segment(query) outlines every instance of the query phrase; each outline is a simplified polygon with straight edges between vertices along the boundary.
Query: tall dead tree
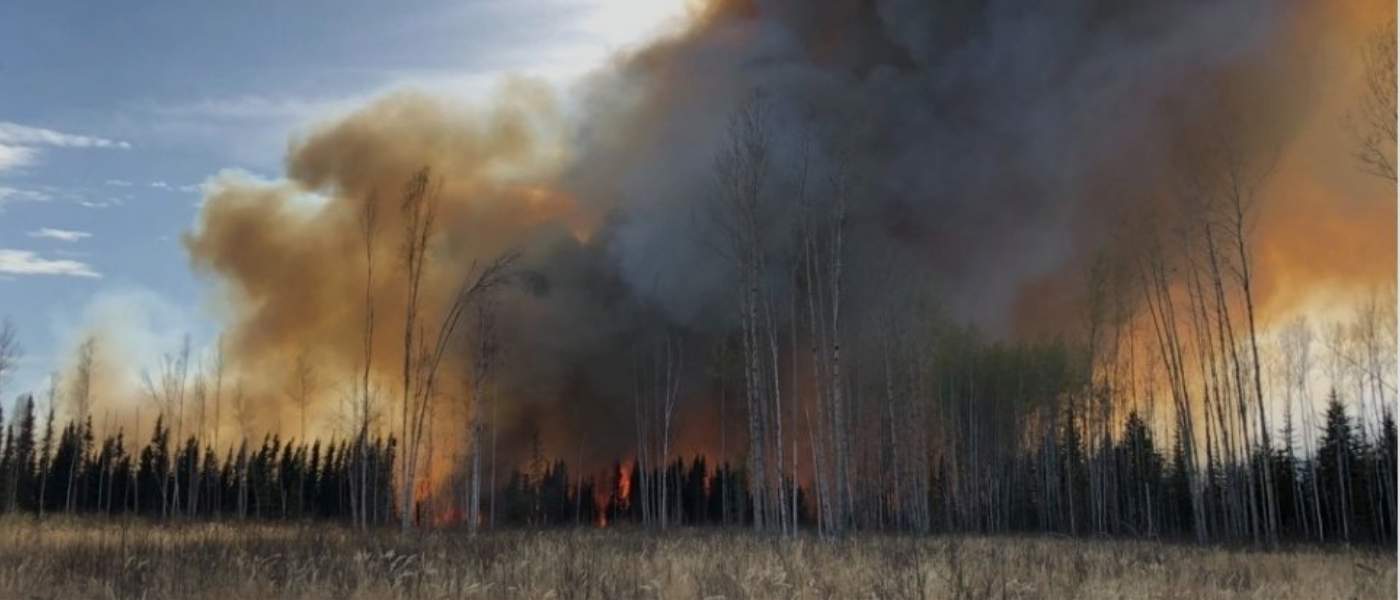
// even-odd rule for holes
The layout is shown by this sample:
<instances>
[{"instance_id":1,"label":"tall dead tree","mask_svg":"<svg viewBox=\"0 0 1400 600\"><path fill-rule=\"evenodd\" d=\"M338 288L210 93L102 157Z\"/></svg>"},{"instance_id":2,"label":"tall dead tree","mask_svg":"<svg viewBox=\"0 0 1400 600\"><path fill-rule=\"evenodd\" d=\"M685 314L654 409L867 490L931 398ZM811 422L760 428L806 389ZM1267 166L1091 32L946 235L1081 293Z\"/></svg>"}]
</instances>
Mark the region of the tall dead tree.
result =
<instances>
[{"instance_id":1,"label":"tall dead tree","mask_svg":"<svg viewBox=\"0 0 1400 600\"><path fill-rule=\"evenodd\" d=\"M427 264L428 245L435 224L437 191L432 186L429 169L425 168L413 175L405 186L400 207L404 221L404 229L401 253L404 268L406 295L403 343L401 433L405 445L401 458L400 476L401 480L400 511L401 527L405 532L411 527L413 495L414 464L419 438L410 431L410 423L414 415L420 412L418 395L412 386L421 378L422 348L424 333L419 322L421 308L420 295Z\"/></svg>"},{"instance_id":2,"label":"tall dead tree","mask_svg":"<svg viewBox=\"0 0 1400 600\"><path fill-rule=\"evenodd\" d=\"M360 385L352 413L355 425L356 464L357 472L351 479L355 489L351 496L353 516L362 532L367 532L369 524L369 460L368 444L371 409L371 378L374 360L375 316L374 285L375 241L377 233L377 195L372 193L366 200L359 221L364 253L365 281L364 306L364 318L362 324L362 353Z\"/></svg>"},{"instance_id":3,"label":"tall dead tree","mask_svg":"<svg viewBox=\"0 0 1400 600\"><path fill-rule=\"evenodd\" d=\"M318 383L316 370L310 357L305 351L298 354L293 367L292 379L286 393L289 398L299 408L300 424L299 441L303 444L307 444L307 415L311 401L317 390ZM301 470L298 479L297 511L299 515L305 506L305 470Z\"/></svg>"},{"instance_id":4,"label":"tall dead tree","mask_svg":"<svg viewBox=\"0 0 1400 600\"><path fill-rule=\"evenodd\" d=\"M40 474L39 491L37 498L38 515L42 520L47 502L47 486L51 473L51 465L53 458L53 426L58 399L61 388L61 379L58 373L54 372L50 374L46 397L46 403L47 407L44 430L37 457L37 464L36 468Z\"/></svg>"},{"instance_id":5,"label":"tall dead tree","mask_svg":"<svg viewBox=\"0 0 1400 600\"><path fill-rule=\"evenodd\" d=\"M9 383L18 368L18 364L23 352L18 338L18 334L11 320L7 316L4 320L0 320L0 398L3 398L5 388Z\"/></svg>"},{"instance_id":6,"label":"tall dead tree","mask_svg":"<svg viewBox=\"0 0 1400 600\"><path fill-rule=\"evenodd\" d=\"M17 370L19 361L23 353L15 327L9 317L5 317L0 323L0 402L2 402L6 388ZM12 511L17 505L19 468L12 465L10 472L1 476L5 477L7 491L0 505ZM11 417L10 431L14 431L14 424L24 418L22 411L27 410L27 405L18 401Z\"/></svg>"},{"instance_id":7,"label":"tall dead tree","mask_svg":"<svg viewBox=\"0 0 1400 600\"><path fill-rule=\"evenodd\" d=\"M803 277L814 381L816 417L812 422L825 442L813 468L821 474L818 483L819 505L823 506L826 535L840 535L849 524L854 494L849 478L851 457L845 378L842 373L843 261L847 203L852 184L846 156L839 155L832 157L828 175L829 192L821 199L805 194L805 184L798 199Z\"/></svg>"},{"instance_id":8,"label":"tall dead tree","mask_svg":"<svg viewBox=\"0 0 1400 600\"><path fill-rule=\"evenodd\" d=\"M249 438L252 432L253 408L244 392L243 381L241 377L235 382L231 400L235 419L238 425L240 435L239 452L237 463L240 467L237 476L237 514L240 519L246 518L248 513L249 487L249 462L247 454Z\"/></svg>"},{"instance_id":9,"label":"tall dead tree","mask_svg":"<svg viewBox=\"0 0 1400 600\"><path fill-rule=\"evenodd\" d=\"M71 382L67 390L69 409L71 422L78 428L77 440L83 439L86 425L92 404L94 391L93 387L96 365L95 361L96 343L95 337L89 336L79 346ZM76 510L77 497L76 486L79 464L83 461L76 458L71 460L66 489L65 511L71 514Z\"/></svg>"},{"instance_id":10,"label":"tall dead tree","mask_svg":"<svg viewBox=\"0 0 1400 600\"><path fill-rule=\"evenodd\" d=\"M1387 400L1387 392L1394 389L1387 380L1387 372L1396 365L1393 352L1386 349L1394 345L1393 336L1382 323L1387 320L1383 315L1393 315L1394 300L1382 304L1374 293L1369 299L1356 308L1349 330L1352 350L1349 361L1353 366L1357 386L1358 426L1364 439L1378 448L1382 445L1382 434L1379 430L1379 425L1392 416L1391 404ZM1389 539L1386 531L1394 519L1395 498L1391 486L1373 486L1371 502L1376 539ZM1367 461L1373 470L1371 475L1376 481L1394 480L1393 467L1385 460Z\"/></svg>"},{"instance_id":11,"label":"tall dead tree","mask_svg":"<svg viewBox=\"0 0 1400 600\"><path fill-rule=\"evenodd\" d=\"M1313 446L1313 434L1316 430L1312 416L1315 412L1311 399L1309 382L1312 369L1312 354L1313 332L1306 318L1300 316L1289 322L1281 333L1280 346L1288 403L1298 406L1296 410L1304 433L1301 437L1303 454L1302 458L1309 480L1316 482L1317 476L1315 454ZM1301 508L1301 518L1305 531L1320 541L1325 538L1320 499L1316 484L1301 490L1295 500ZM1303 477L1294 477L1301 487Z\"/></svg>"},{"instance_id":12,"label":"tall dead tree","mask_svg":"<svg viewBox=\"0 0 1400 600\"><path fill-rule=\"evenodd\" d=\"M488 297L478 304L475 332L476 340L471 385L472 392L466 407L467 415L467 431L469 436L467 488L464 492L465 509L463 513L471 532L475 533L480 526L482 451L481 439L484 433L481 416L487 398L489 379L500 353L500 347L494 301Z\"/></svg>"},{"instance_id":13,"label":"tall dead tree","mask_svg":"<svg viewBox=\"0 0 1400 600\"><path fill-rule=\"evenodd\" d=\"M437 389L439 368L463 314L480 297L504 285L511 279L518 254L511 250L483 264L473 261L455 292L448 300L433 330L425 328L421 293L427 270L430 246L435 236L437 212L441 185L433 181L430 170L425 167L413 175L405 186L400 206L404 222L404 238L402 248L406 293L403 352L402 427L404 448L401 473L400 516L402 530L407 531L412 525L414 487L427 420Z\"/></svg>"},{"instance_id":14,"label":"tall dead tree","mask_svg":"<svg viewBox=\"0 0 1400 600\"><path fill-rule=\"evenodd\" d=\"M657 366L658 375L664 366L664 376L660 378L659 393L660 409L659 422L660 452L662 471L658 502L661 528L665 529L668 525L669 503L668 476L665 471L671 455L671 441L676 404L680 388L680 374L683 368L683 350L679 343L668 333L665 337L662 356L657 359L663 364Z\"/></svg>"},{"instance_id":15,"label":"tall dead tree","mask_svg":"<svg viewBox=\"0 0 1400 600\"><path fill-rule=\"evenodd\" d=\"M1182 191L1179 208L1183 220L1174 228L1185 269L1181 279L1185 285L1189 330L1183 333L1194 350L1204 425L1205 462L1203 466L1206 477L1211 477L1219 465L1223 469L1225 482L1223 524L1214 524L1236 537L1256 519L1244 516L1246 507L1253 516L1252 470L1239 468L1247 462L1248 447L1244 441L1236 442L1237 429L1245 424L1246 413L1240 391L1243 387L1243 376L1240 366L1221 256L1216 240L1213 192L1202 177L1192 176ZM1232 399L1237 409L1232 414L1229 409ZM1208 504L1214 500L1213 496L1205 500ZM1206 515L1213 514L1207 505Z\"/></svg>"},{"instance_id":16,"label":"tall dead tree","mask_svg":"<svg viewBox=\"0 0 1400 600\"><path fill-rule=\"evenodd\" d=\"M877 519L884 527L909 532L927 532L930 527L929 495L932 471L928 462L931 424L927 413L932 400L928 372L933 355L929 324L939 312L928 301L925 282L897 266L904 263L895 256L886 256L878 280L884 293L864 330L872 338L854 355L871 357L864 371L875 393L866 395L876 404L863 412L876 416L881 439L876 468L862 470L868 474L860 479L868 481L884 476L874 487L879 498L878 503L888 507Z\"/></svg>"},{"instance_id":17,"label":"tall dead tree","mask_svg":"<svg viewBox=\"0 0 1400 600\"><path fill-rule=\"evenodd\" d=\"M1237 135L1222 131L1218 138L1222 197L1224 201L1225 232L1233 246L1234 256L1231 266L1244 303L1251 365L1252 383L1262 455L1267 458L1273 450L1270 427L1265 406L1254 289L1255 278L1251 236L1257 216L1257 203L1263 186L1275 164L1273 156L1254 156L1242 147ZM1261 460L1263 484L1263 519L1264 541L1272 547L1278 543L1278 514L1271 460Z\"/></svg>"},{"instance_id":18,"label":"tall dead tree","mask_svg":"<svg viewBox=\"0 0 1400 600\"><path fill-rule=\"evenodd\" d=\"M681 387L681 372L684 366L683 351L679 337L666 330L659 341L652 340L633 349L634 412L637 450L634 468L638 470L639 489L632 494L633 501L640 504L644 524L665 528L671 523L675 503L670 501L670 460L675 411Z\"/></svg>"},{"instance_id":19,"label":"tall dead tree","mask_svg":"<svg viewBox=\"0 0 1400 600\"><path fill-rule=\"evenodd\" d=\"M736 274L737 294L749 439L748 477L752 503L753 527L759 533L782 524L776 521L774 492L782 487L781 477L775 482L772 476L783 467L769 461L768 448L773 442L769 399L771 383L778 375L767 371L771 364L764 355L774 336L769 335L772 322L767 316L771 306L764 232L767 219L764 197L770 170L770 140L767 99L762 93L754 93L731 113L727 131L715 159L715 172L718 191L709 204L710 217L724 238L716 248L731 264Z\"/></svg>"},{"instance_id":20,"label":"tall dead tree","mask_svg":"<svg viewBox=\"0 0 1400 600\"><path fill-rule=\"evenodd\" d=\"M1209 297L1219 362L1226 375L1216 398L1221 410L1228 413L1233 402L1233 417L1222 418L1222 431L1226 436L1230 459L1226 466L1230 497L1235 509L1236 538L1243 537L1247 531L1258 540L1260 533L1261 510L1258 495L1254 493L1254 471L1249 465L1250 426L1245 364L1241 356L1241 346L1237 338L1237 329L1227 285L1231 266L1225 246L1224 236L1220 233L1218 191L1208 179L1196 185L1201 198L1199 225L1207 260L1211 293Z\"/></svg>"},{"instance_id":21,"label":"tall dead tree","mask_svg":"<svg viewBox=\"0 0 1400 600\"><path fill-rule=\"evenodd\" d=\"M1314 405L1309 384L1313 361L1310 353L1316 334L1306 319L1300 318L1291 325L1292 332L1287 334L1289 351L1295 353L1289 360L1292 382L1298 389L1299 400L1303 407L1301 419L1307 435L1303 435L1304 445L1304 457L1309 469L1309 476L1314 485L1309 485L1317 538L1321 540L1326 539L1326 525L1322 515L1322 504L1319 489L1315 484L1318 480L1316 452L1312 433L1319 430L1316 420L1317 411Z\"/></svg>"},{"instance_id":22,"label":"tall dead tree","mask_svg":"<svg viewBox=\"0 0 1400 600\"><path fill-rule=\"evenodd\" d=\"M183 415L188 387L189 363L190 348L188 335L182 343L180 352L175 355L165 354L157 367L157 373L154 378L149 371L143 372L143 380L147 396L158 409L160 417L173 431L177 446L181 438ZM179 512L180 506L172 501L180 497L180 474L178 469L174 469L169 474L163 473L158 474L162 497L162 515L167 518Z\"/></svg>"},{"instance_id":23,"label":"tall dead tree","mask_svg":"<svg viewBox=\"0 0 1400 600\"><path fill-rule=\"evenodd\" d=\"M214 355L212 359L213 363L211 367L213 380L212 399L214 414L212 426L212 436L213 440L212 447L216 452L223 449L219 442L222 423L221 416L223 383L225 368L225 361L223 349L223 339L221 335L215 342ZM222 510L222 500L223 494L214 494L213 500L214 504L213 508L216 512Z\"/></svg>"},{"instance_id":24,"label":"tall dead tree","mask_svg":"<svg viewBox=\"0 0 1400 600\"><path fill-rule=\"evenodd\" d=\"M196 441L195 449L199 450L198 442L206 440L205 433L205 409L209 396L209 390L207 376L202 365L193 371L190 397L193 405L194 419L194 432L190 437ZM203 485L203 472L200 468L197 451L194 459L190 460L186 480L189 486L190 492L187 497L186 506L186 514L197 515L199 507L199 498Z\"/></svg>"},{"instance_id":25,"label":"tall dead tree","mask_svg":"<svg viewBox=\"0 0 1400 600\"><path fill-rule=\"evenodd\" d=\"M1140 263L1140 270L1147 306L1172 398L1176 426L1185 464L1177 465L1186 474L1191 502L1194 532L1198 543L1204 543L1209 539L1203 501L1203 488L1199 477L1193 414L1183 340L1177 318L1177 306L1168 277L1169 267L1165 249L1152 226L1148 225L1150 245Z\"/></svg>"}]
</instances>

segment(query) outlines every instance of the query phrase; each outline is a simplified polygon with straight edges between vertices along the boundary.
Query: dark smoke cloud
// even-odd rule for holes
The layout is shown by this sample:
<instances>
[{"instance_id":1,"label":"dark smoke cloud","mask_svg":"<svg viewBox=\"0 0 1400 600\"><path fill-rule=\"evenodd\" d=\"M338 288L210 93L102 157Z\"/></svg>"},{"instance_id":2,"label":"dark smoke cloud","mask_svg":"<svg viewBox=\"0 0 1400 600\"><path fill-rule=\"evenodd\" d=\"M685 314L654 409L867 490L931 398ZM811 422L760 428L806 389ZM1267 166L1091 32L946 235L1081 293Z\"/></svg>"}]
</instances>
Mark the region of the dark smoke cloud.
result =
<instances>
[{"instance_id":1,"label":"dark smoke cloud","mask_svg":"<svg viewBox=\"0 0 1400 600\"><path fill-rule=\"evenodd\" d=\"M715 145L727 111L755 86L771 94L787 129L809 122L821 149L847 149L855 163L860 201L853 205L854 251L880 255L879 246L894 242L919 247L920 265L942 279L955 313L996 332L1011 333L1015 325L1009 314L1027 282L1052 274L1106 240L1110 225L1163 180L1177 130L1224 92L1216 82L1268 61L1291 3L1253 2L1083 2L832 3L778 2L718 7L697 34L641 52L628 66L622 84L600 93L628 96L638 87L647 98L640 108L623 103L644 139L625 138L620 150L584 139L580 180L589 194L631 199L612 252L626 276L637 283L660 277L675 294L662 303L685 314L696 311L688 306L723 292L721 269L702 248L665 243L694 237L694 223L683 207L703 204ZM1236 99L1247 106L1264 99Z\"/></svg>"}]
</instances>

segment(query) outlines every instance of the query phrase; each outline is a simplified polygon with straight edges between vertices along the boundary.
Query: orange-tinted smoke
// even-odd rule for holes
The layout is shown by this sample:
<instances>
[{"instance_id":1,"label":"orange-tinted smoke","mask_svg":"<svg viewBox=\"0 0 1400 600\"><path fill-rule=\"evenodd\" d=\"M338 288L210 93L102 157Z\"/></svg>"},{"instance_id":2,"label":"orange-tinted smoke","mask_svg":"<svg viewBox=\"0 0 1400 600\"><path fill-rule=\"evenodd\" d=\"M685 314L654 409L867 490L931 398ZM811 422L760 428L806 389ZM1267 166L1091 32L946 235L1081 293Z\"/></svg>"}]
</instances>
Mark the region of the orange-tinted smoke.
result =
<instances>
[{"instance_id":1,"label":"orange-tinted smoke","mask_svg":"<svg viewBox=\"0 0 1400 600\"><path fill-rule=\"evenodd\" d=\"M1268 49L1247 61L1202 77L1198 95L1208 100L1178 119L1172 152L1182 159L1165 165L1150 184L1130 191L1110 183L1089 186L1086 195L1102 197L1089 203L1096 214L1085 219L1120 220L1119 227L1092 227L1113 232L1106 238L1088 229L1078 239L1077 260L1024 286L1016 306L1015 332L1033 337L1060 333L1066 323L1082 328L1085 285L1091 260L1105 253L1124 257L1141 250L1142 237L1132 230L1143 217L1154 220L1167 239L1175 239L1173 230L1198 217L1191 208L1182 208L1181 186L1191 175L1190 163L1212 150L1213 136L1225 136L1245 148L1245 160L1272 166L1252 208L1249 233L1255 299L1263 323L1283 323L1293 315L1317 310L1319 302L1366 294L1396 281L1396 189L1394 183L1366 173L1355 155L1357 142L1348 120L1362 96L1363 41L1395 20L1394 3L1365 0L1357 2L1298 2Z\"/></svg>"},{"instance_id":2,"label":"orange-tinted smoke","mask_svg":"<svg viewBox=\"0 0 1400 600\"><path fill-rule=\"evenodd\" d=\"M552 97L540 86L514 81L485 109L472 109L448 100L410 93L389 96L344 118L319 125L290 145L285 181L267 182L232 173L215 178L197 222L183 240L196 270L211 276L225 297L228 311L225 344L230 376L241 379L256 410L256 429L293 433L298 410L287 397L297 356L308 355L318 371L314 405L321 433L334 425L362 365L362 342L367 275L362 217L367 202L375 206L373 297L376 325L373 363L380 408L388 418L401 400L396 384L402 367L403 317L406 301L401 254L403 220L399 205L405 183L416 170L429 166L440 192L436 239L432 241L423 298L428 335L434 334L445 303L475 260L487 260L509 249L590 230L591 225L568 194L550 187L550 181L566 154ZM447 396L459 397L465 366L453 352L443 367L443 389ZM444 402L436 420L461 423L448 412L456 403Z\"/></svg>"},{"instance_id":3,"label":"orange-tinted smoke","mask_svg":"<svg viewBox=\"0 0 1400 600\"><path fill-rule=\"evenodd\" d=\"M430 165L441 181L442 217L425 296L432 316L472 262L515 247L563 272L578 264L579 289L596 284L605 309L651 288L652 272L625 272L632 258L660 250L645 237L635 248L594 237L614 215L623 221L643 210L691 210L683 201L706 193L713 140L723 128L728 105L754 87L770 84L749 61L751 51L765 42L764 22L781 18L796 24L805 68L838 70L853 80L899 72L914 59L870 32L875 2L801 12L803 3L734 1L708 3L689 30L622 57L586 85L579 122L564 117L548 91L516 81L483 109L416 94L398 94L315 128L290 144L285 181L267 182L230 174L214 181L197 224L184 240L196 269L213 277L225 299L230 366L257 404L257 428L292 432L297 415L285 392L296 356L310 354L323 372L315 409L322 428L331 427L360 362L365 274L359 219L367 202L375 204L379 220L375 247L376 377L386 418L395 415L404 305L398 209L401 187L414 170ZM1280 7L1288 16L1257 52L1193 78L1200 89L1175 90L1172 99L1205 99L1135 116L1160 136L1159 164L1128 164L1143 156L1126 140L1120 158L1095 165L1079 187L1082 193L1038 225L1066 230L1069 257L1028 279L1012 268L1037 254L990 265L978 247L945 247L944 230L915 230L901 216L927 208L883 205L878 192L861 196L870 207L852 241L876 244L902 237L932 258L911 268L951 272L970 265L1009 289L1016 302L996 318L1012 334L1030 335L1078 326L1085 267L1096 251L1116 245L1114 224L1153 202L1170 204L1180 164L1212 119L1211 103L1224 97L1281 135L1280 158L1265 194L1254 239L1260 304L1266 314L1279 315L1301 304L1317 288L1395 281L1394 189L1356 173L1341 123L1358 81L1356 40L1395 9L1375 0L1354 3L1313 0ZM590 428L629 423L624 390L621 412L596 390L567 390L527 416L558 435L545 435L546 452L568 458L578 451L596 465L626 450L628 436L592 433ZM558 361L547 355L556 345L529 339L512 360L531 369L519 376L549 394L537 381L576 375L558 364L619 363L621 369L596 372L626 388L627 346L611 328L620 316L589 307L562 315L527 313L529 322L575 319L588 334L552 330L551 336L587 338ZM716 443L710 420L695 418L682 421L679 451L686 454ZM460 405L446 397L434 419L448 440L461 441ZM796 98L835 115L835 130L859 130L864 123L836 107L839 98ZM460 397L467 356L462 351L443 366L446 395ZM657 276L703 281L707 269L682 261ZM947 210L946 234L973 227L995 230L977 211L970 223ZM504 408L503 440L523 437L525 417ZM956 98L941 116L953 120L965 110ZM685 171L656 157L694 158ZM687 326L722 328L725 323L694 317ZM1024 217L1013 202L999 218ZM1005 200L956 197L952 203ZM672 250L680 235L660 239ZM523 404L507 396L501 407Z\"/></svg>"}]
</instances>

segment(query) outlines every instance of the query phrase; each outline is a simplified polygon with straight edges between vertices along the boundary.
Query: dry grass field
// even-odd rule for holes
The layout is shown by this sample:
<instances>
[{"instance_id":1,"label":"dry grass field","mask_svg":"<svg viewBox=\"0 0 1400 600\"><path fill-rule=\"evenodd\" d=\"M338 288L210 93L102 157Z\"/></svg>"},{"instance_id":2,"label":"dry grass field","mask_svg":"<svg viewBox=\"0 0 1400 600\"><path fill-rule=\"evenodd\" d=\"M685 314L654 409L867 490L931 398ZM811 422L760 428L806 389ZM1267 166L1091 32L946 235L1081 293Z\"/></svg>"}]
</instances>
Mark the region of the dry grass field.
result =
<instances>
[{"instance_id":1,"label":"dry grass field","mask_svg":"<svg viewBox=\"0 0 1400 600\"><path fill-rule=\"evenodd\" d=\"M663 536L616 530L493 533L472 538L457 532L441 532L401 536L387 531L366 537L332 526L197 524L167 526L143 522L0 520L0 598L689 598L1333 598L1383 598L1396 596L1395 554L1360 550L1298 549L1269 553L1127 541L1082 541L1048 538L859 537L831 544L808 538L786 543L757 539L744 532L678 530Z\"/></svg>"}]
</instances>

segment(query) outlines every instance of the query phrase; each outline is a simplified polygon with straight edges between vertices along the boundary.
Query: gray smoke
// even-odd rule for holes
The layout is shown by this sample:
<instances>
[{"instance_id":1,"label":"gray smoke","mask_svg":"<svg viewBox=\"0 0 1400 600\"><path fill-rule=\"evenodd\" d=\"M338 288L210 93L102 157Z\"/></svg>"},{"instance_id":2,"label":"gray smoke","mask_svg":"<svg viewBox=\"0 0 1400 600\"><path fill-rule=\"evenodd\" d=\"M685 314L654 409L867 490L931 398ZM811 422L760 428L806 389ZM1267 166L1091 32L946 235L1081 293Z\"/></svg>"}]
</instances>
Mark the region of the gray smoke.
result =
<instances>
[{"instance_id":1,"label":"gray smoke","mask_svg":"<svg viewBox=\"0 0 1400 600\"><path fill-rule=\"evenodd\" d=\"M1309 5L1301 1L992 0L843 2L712 2L686 32L643 48L596 76L578 99L577 119L567 119L537 90L514 90L491 112L464 114L420 96L394 96L296 142L288 157L290 189L231 182L212 195L187 243L198 267L217 273L244 308L230 325L241 370L278 381L291 348L319 348L328 364L354 369L362 293L354 217L368 201L393 214L396 191L413 169L428 163L443 176L450 265L429 289L442 299L471 258L518 247L536 285L505 300L503 335L509 348L498 389L504 456L520 452L539 428L551 453L569 459L581 448L587 464L629 454L631 446L632 357L659 330L674 329L688 340L689 391L681 415L680 449L714 451L714 383L702 377L706 348L735 328L730 266L712 247L719 235L704 209L716 192L713 160L730 112L758 89L769 99L776 156L765 198L771 208L764 239L780 265L794 235L790 211L802 140L809 139L814 193L824 193L825 172L834 155L848 156L855 183L849 225L852 307L880 291L882 272L903 271L933 283L952 318L1001 337L1053 331L1072 321L1087 257L1112 242L1117 225L1168 187L1183 154L1222 102L1268 116L1281 137L1296 127L1299 110L1279 103L1309 77L1289 68L1290 49L1307 41L1292 20ZM380 370L388 379L398 358L391 342L401 305L392 269L382 268L376 294L383 326ZM314 190L332 199L312 216L288 214L297 190ZM309 281L323 289L309 298L277 289L291 281ZM497 163L520 166L529 176L494 174ZM446 368L466 373L468 350ZM382 247L396 248L391 217ZM269 244L256 259L241 260L258 243ZM444 431L460 431L459 422L443 417ZM564 159L540 148L565 145Z\"/></svg>"}]
</instances>

